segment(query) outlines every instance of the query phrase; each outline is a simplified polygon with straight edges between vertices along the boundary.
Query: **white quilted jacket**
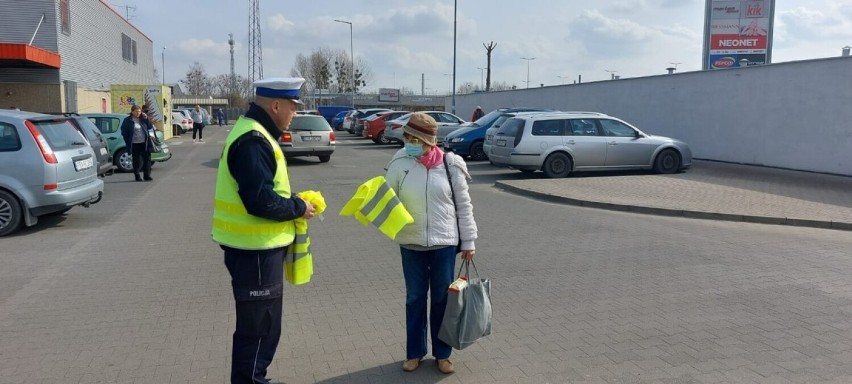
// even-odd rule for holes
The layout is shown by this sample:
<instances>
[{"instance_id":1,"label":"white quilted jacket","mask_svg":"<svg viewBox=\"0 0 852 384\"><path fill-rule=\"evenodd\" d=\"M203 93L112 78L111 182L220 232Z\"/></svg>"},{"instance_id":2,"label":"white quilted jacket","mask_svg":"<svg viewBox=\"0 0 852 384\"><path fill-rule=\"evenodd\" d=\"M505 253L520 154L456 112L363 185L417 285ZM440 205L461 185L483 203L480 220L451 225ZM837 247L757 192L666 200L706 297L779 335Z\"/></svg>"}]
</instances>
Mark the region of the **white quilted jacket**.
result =
<instances>
[{"instance_id":1,"label":"white quilted jacket","mask_svg":"<svg viewBox=\"0 0 852 384\"><path fill-rule=\"evenodd\" d=\"M454 206L451 198L452 194L443 162L434 168L428 170L414 158L406 155L403 148L393 156L386 169L386 179L389 186L393 188L402 203L414 219L414 223L405 226L397 235L395 241L400 244L414 244L422 246L451 245L458 244L459 233L461 233L461 249L466 250L474 250L477 236L477 228L473 214L473 209L467 183L471 179L464 160L451 152L445 154L450 169L458 212ZM456 224L456 215L458 215L458 223L459 231Z\"/></svg>"}]
</instances>

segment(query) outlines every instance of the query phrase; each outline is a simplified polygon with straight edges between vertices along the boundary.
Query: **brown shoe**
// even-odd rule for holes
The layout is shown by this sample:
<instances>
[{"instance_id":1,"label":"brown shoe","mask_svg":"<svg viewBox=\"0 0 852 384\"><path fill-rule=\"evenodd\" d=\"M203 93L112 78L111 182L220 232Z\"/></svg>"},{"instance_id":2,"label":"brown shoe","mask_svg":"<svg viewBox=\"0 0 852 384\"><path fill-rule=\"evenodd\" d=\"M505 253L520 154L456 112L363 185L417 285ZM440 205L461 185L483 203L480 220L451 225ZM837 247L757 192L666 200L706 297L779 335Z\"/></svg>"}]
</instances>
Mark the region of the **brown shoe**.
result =
<instances>
[{"instance_id":1,"label":"brown shoe","mask_svg":"<svg viewBox=\"0 0 852 384\"><path fill-rule=\"evenodd\" d=\"M451 374L455 372L453 364L450 360L446 359L441 359L437 361L437 367L440 372L444 374Z\"/></svg>"},{"instance_id":2,"label":"brown shoe","mask_svg":"<svg viewBox=\"0 0 852 384\"><path fill-rule=\"evenodd\" d=\"M409 359L403 362L402 366L402 370L406 372L412 372L419 368L420 362L421 360L418 358L414 359Z\"/></svg>"}]
</instances>

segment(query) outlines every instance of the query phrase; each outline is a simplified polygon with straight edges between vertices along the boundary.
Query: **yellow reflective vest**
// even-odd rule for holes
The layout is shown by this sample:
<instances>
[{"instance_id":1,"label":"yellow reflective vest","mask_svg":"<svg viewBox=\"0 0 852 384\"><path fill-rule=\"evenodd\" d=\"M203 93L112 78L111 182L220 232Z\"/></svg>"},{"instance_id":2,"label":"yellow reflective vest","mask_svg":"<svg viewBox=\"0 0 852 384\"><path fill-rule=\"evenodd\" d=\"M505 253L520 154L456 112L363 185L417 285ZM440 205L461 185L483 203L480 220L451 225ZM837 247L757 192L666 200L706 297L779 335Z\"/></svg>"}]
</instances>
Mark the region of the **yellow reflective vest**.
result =
<instances>
[{"instance_id":1,"label":"yellow reflective vest","mask_svg":"<svg viewBox=\"0 0 852 384\"><path fill-rule=\"evenodd\" d=\"M301 285L309 282L313 273L312 254L310 247L311 241L308 235L308 221L303 218L298 218L294 220L295 230L295 238L292 244L288 247L285 257L284 271L286 280L293 285ZM326 207L324 199L320 192L316 191L304 191L297 194L299 197L313 205L317 215L322 214Z\"/></svg>"},{"instance_id":2,"label":"yellow reflective vest","mask_svg":"<svg viewBox=\"0 0 852 384\"><path fill-rule=\"evenodd\" d=\"M384 176L377 176L360 185L355 193L340 211L340 216L352 216L364 225L370 223L391 239L395 239L396 235L407 225L414 222L413 218L401 203L393 189L388 186Z\"/></svg>"},{"instance_id":3,"label":"yellow reflective vest","mask_svg":"<svg viewBox=\"0 0 852 384\"><path fill-rule=\"evenodd\" d=\"M261 133L269 142L273 150L277 165L273 181L273 190L284 198L290 198L291 193L285 158L278 144L260 123L245 117L240 117L226 139L219 163L214 202L212 226L212 239L219 244L234 248L248 250L262 250L283 247L293 242L295 235L294 220L280 222L255 216L248 213L238 193L238 186L229 169L227 160L231 145L244 134L254 131Z\"/></svg>"}]
</instances>

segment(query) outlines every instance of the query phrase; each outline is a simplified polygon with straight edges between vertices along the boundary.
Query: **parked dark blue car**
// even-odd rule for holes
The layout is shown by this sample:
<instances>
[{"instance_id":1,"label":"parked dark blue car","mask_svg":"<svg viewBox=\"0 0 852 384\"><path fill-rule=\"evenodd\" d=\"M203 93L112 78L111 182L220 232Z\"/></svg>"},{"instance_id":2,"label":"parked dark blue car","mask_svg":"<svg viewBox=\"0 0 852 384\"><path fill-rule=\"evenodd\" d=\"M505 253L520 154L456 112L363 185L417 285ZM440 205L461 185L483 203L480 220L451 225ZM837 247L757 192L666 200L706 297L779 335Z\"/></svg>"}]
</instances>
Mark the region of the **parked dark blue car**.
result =
<instances>
[{"instance_id":1,"label":"parked dark blue car","mask_svg":"<svg viewBox=\"0 0 852 384\"><path fill-rule=\"evenodd\" d=\"M342 130L342 126L345 116L351 111L347 110L346 111L342 111L336 114L332 119L330 123L330 124L334 130Z\"/></svg>"},{"instance_id":2,"label":"parked dark blue car","mask_svg":"<svg viewBox=\"0 0 852 384\"><path fill-rule=\"evenodd\" d=\"M520 107L522 108L500 108L490 112L469 125L456 130L450 133L445 137L443 146L445 150L451 151L461 156L470 158L472 160L487 160L487 156L483 150L483 145L486 131L497 121L499 117L505 114L517 112L551 111L546 109L528 108Z\"/></svg>"}]
</instances>

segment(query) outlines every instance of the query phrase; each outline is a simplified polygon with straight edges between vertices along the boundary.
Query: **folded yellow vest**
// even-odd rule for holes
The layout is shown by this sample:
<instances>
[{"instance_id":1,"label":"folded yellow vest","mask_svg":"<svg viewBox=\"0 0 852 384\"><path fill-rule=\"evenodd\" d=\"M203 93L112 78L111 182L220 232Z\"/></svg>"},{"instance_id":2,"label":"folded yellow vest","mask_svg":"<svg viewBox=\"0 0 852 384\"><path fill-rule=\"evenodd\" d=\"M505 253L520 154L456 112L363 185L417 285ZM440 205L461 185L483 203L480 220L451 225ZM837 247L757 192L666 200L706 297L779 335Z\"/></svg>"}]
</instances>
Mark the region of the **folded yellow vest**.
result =
<instances>
[{"instance_id":1,"label":"folded yellow vest","mask_svg":"<svg viewBox=\"0 0 852 384\"><path fill-rule=\"evenodd\" d=\"M293 242L288 247L285 256L284 271L286 280L293 285L300 285L308 283L313 273L312 254L310 249L311 241L308 235L308 224L307 219L301 218L293 220L295 228L295 237ZM313 205L317 215L321 214L326 208L326 204L320 192L316 191L305 191L298 194L299 197Z\"/></svg>"},{"instance_id":2,"label":"folded yellow vest","mask_svg":"<svg viewBox=\"0 0 852 384\"><path fill-rule=\"evenodd\" d=\"M340 216L352 216L366 227L369 222L376 227L384 234L393 240L406 224L414 223L414 219L405 208L396 195L392 188L388 186L383 176L377 176L360 185L355 193L340 211Z\"/></svg>"}]
</instances>

